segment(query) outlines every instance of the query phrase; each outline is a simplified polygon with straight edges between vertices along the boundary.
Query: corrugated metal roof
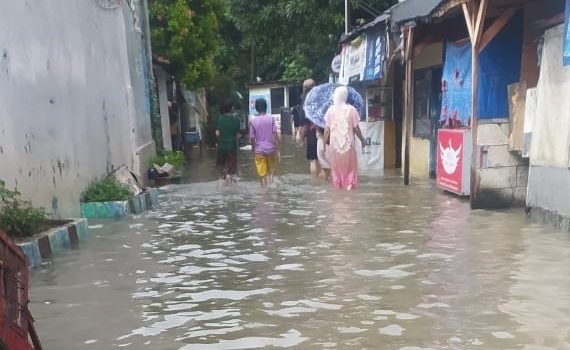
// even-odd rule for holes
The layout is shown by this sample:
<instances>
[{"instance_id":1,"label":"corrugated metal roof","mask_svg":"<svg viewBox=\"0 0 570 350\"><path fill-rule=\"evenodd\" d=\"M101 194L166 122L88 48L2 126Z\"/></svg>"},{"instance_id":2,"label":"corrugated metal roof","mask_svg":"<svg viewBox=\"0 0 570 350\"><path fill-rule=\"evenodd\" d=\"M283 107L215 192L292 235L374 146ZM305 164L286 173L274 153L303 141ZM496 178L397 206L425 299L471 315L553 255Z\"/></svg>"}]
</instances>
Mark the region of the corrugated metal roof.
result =
<instances>
[{"instance_id":1,"label":"corrugated metal roof","mask_svg":"<svg viewBox=\"0 0 570 350\"><path fill-rule=\"evenodd\" d=\"M429 16L442 4L448 0L404 0L395 5L390 9L391 17L391 21L392 25L396 25L405 22Z\"/></svg>"}]
</instances>

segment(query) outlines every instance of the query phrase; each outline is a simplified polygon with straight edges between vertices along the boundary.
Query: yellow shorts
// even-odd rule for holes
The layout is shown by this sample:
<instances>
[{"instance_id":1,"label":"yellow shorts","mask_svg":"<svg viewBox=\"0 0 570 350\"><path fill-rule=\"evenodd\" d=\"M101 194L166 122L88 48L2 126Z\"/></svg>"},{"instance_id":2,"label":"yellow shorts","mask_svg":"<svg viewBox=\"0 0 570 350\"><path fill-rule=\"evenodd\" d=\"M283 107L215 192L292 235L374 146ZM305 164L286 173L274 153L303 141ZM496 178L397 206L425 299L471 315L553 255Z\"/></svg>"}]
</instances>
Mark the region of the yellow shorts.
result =
<instances>
[{"instance_id":1,"label":"yellow shorts","mask_svg":"<svg viewBox=\"0 0 570 350\"><path fill-rule=\"evenodd\" d=\"M268 175L274 171L275 167L275 158L274 154L256 154L255 157L255 163L257 171L259 177L264 177Z\"/></svg>"}]
</instances>

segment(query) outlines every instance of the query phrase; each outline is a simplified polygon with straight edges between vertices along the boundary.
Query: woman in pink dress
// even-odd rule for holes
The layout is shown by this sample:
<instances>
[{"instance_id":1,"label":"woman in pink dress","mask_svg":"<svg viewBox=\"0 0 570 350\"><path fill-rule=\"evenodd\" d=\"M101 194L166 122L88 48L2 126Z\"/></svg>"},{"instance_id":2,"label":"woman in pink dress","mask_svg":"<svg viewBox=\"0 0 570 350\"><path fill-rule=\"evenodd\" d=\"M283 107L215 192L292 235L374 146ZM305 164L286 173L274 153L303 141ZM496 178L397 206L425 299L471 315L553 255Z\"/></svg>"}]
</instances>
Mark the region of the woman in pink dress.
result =
<instances>
[{"instance_id":1,"label":"woman in pink dress","mask_svg":"<svg viewBox=\"0 0 570 350\"><path fill-rule=\"evenodd\" d=\"M327 112L325 118L326 125L325 134L325 139L329 140L330 144L330 155L332 182L336 188L341 189L351 190L358 187L358 166L355 140L357 136L361 142L363 148L365 143L358 123L360 119L358 112L353 106L347 104L348 90L346 87L342 86L336 89L334 93L334 103Z\"/></svg>"}]
</instances>

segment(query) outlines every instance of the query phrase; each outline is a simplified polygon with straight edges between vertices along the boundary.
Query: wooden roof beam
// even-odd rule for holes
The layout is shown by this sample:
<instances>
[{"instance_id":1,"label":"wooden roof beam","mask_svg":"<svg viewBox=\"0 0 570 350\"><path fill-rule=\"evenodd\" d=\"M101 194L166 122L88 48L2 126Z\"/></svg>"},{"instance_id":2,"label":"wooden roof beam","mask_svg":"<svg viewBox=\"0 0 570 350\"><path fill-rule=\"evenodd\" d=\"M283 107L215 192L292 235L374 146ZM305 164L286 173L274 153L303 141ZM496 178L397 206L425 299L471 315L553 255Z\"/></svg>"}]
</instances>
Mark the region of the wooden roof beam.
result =
<instances>
[{"instance_id":1,"label":"wooden roof beam","mask_svg":"<svg viewBox=\"0 0 570 350\"><path fill-rule=\"evenodd\" d=\"M516 13L520 9L517 7L511 7L503 12L491 25L485 32L482 37L479 44L479 52L482 52L486 47L505 26Z\"/></svg>"}]
</instances>

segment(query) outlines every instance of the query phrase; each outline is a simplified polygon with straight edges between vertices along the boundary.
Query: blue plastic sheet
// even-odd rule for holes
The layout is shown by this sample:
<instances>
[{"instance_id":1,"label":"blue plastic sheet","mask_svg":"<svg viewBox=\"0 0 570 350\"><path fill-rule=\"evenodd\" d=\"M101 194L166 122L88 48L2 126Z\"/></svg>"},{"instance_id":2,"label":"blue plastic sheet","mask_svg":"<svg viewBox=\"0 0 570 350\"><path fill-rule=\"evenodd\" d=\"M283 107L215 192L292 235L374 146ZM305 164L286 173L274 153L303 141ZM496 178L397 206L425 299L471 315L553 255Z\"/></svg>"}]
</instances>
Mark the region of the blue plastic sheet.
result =
<instances>
[{"instance_id":1,"label":"blue plastic sheet","mask_svg":"<svg viewBox=\"0 0 570 350\"><path fill-rule=\"evenodd\" d=\"M441 126L456 127L469 126L472 114L471 99L472 84L471 73L471 43L457 44L449 41L446 46L445 55L445 60L442 79L442 104L440 122Z\"/></svg>"},{"instance_id":2,"label":"blue plastic sheet","mask_svg":"<svg viewBox=\"0 0 570 350\"><path fill-rule=\"evenodd\" d=\"M564 17L564 52L561 54L564 56L562 59L565 66L570 66L570 0L566 0L566 13Z\"/></svg>"},{"instance_id":3,"label":"blue plastic sheet","mask_svg":"<svg viewBox=\"0 0 570 350\"><path fill-rule=\"evenodd\" d=\"M509 118L508 85L519 82L520 78L522 49L523 18L521 12L513 17L505 27L491 42L481 53L479 57L479 68L478 115L480 119Z\"/></svg>"}]
</instances>

